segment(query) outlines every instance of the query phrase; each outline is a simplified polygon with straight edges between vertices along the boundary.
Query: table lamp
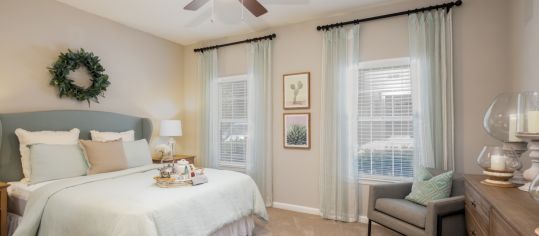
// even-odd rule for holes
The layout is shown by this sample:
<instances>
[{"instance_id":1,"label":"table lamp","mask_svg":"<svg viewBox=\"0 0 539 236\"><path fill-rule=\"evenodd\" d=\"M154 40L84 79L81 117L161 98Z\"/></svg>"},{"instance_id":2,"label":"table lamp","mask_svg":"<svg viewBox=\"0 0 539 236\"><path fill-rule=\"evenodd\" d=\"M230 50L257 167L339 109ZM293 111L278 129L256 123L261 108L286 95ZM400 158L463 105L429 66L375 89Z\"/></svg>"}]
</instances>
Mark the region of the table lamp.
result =
<instances>
[{"instance_id":1,"label":"table lamp","mask_svg":"<svg viewBox=\"0 0 539 236\"><path fill-rule=\"evenodd\" d=\"M175 145L176 143L174 137L177 137L182 136L182 125L180 120L162 120L160 126L160 136L165 137L170 137L169 142L169 143L171 150L171 156L173 159L173 157L176 153Z\"/></svg>"}]
</instances>

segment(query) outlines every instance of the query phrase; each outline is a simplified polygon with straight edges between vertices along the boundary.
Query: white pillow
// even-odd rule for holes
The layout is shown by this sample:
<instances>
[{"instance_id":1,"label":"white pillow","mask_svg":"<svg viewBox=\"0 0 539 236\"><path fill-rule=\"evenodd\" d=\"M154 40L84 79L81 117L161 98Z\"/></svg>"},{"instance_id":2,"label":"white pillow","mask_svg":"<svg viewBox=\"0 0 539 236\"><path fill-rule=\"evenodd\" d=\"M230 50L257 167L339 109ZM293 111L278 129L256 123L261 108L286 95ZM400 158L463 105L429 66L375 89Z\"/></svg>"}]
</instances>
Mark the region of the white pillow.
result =
<instances>
[{"instance_id":1,"label":"white pillow","mask_svg":"<svg viewBox=\"0 0 539 236\"><path fill-rule=\"evenodd\" d=\"M93 130L90 131L91 135L92 141L103 142L107 142L122 139L123 142L128 142L135 141L134 132L134 130L131 130L123 132L101 132Z\"/></svg>"},{"instance_id":2,"label":"white pillow","mask_svg":"<svg viewBox=\"0 0 539 236\"><path fill-rule=\"evenodd\" d=\"M78 144L80 130L76 128L69 131L40 131L32 132L19 128L15 130L15 134L17 135L20 145L21 161L24 177L23 181L30 181L31 171L30 154L30 150L28 145L37 144Z\"/></svg>"}]
</instances>

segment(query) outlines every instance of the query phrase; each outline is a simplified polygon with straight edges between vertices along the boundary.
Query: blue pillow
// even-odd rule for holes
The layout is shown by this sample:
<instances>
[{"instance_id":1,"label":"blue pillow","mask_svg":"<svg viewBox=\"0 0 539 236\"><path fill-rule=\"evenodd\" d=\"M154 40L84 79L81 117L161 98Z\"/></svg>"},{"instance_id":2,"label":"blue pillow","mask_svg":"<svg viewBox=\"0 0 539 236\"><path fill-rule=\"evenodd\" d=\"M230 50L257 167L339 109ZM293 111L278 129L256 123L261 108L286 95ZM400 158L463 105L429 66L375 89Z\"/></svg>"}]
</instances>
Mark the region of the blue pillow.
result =
<instances>
[{"instance_id":1,"label":"blue pillow","mask_svg":"<svg viewBox=\"0 0 539 236\"><path fill-rule=\"evenodd\" d=\"M34 184L47 181L80 176L86 175L88 166L81 149L78 144L61 145L43 144L30 145L31 176L29 184Z\"/></svg>"},{"instance_id":2,"label":"blue pillow","mask_svg":"<svg viewBox=\"0 0 539 236\"><path fill-rule=\"evenodd\" d=\"M411 193L405 197L405 199L422 205L427 206L428 202L432 201L446 198L450 197L451 192L452 184L453 171L449 171L438 175L433 177L425 168L420 167L416 175L416 180L413 184Z\"/></svg>"},{"instance_id":3,"label":"blue pillow","mask_svg":"<svg viewBox=\"0 0 539 236\"><path fill-rule=\"evenodd\" d=\"M140 139L142 140L123 142L124 153L125 153L128 164L128 168L138 167L141 166L152 164L152 159L150 149L148 144L145 139Z\"/></svg>"}]
</instances>

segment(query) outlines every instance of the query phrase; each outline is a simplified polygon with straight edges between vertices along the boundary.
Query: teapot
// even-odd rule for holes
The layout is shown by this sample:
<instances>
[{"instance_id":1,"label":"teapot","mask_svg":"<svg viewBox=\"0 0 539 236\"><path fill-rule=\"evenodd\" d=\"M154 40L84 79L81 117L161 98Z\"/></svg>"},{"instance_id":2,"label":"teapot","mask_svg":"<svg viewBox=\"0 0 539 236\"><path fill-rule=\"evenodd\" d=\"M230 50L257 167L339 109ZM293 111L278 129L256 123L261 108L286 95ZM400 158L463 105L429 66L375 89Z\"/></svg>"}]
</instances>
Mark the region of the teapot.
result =
<instances>
[{"instance_id":1,"label":"teapot","mask_svg":"<svg viewBox=\"0 0 539 236\"><path fill-rule=\"evenodd\" d=\"M189 164L189 163L187 160L183 159L181 160L179 160L174 166L175 172L179 175L185 175L190 176L187 178L190 178L191 174L192 171L194 170L193 165Z\"/></svg>"}]
</instances>

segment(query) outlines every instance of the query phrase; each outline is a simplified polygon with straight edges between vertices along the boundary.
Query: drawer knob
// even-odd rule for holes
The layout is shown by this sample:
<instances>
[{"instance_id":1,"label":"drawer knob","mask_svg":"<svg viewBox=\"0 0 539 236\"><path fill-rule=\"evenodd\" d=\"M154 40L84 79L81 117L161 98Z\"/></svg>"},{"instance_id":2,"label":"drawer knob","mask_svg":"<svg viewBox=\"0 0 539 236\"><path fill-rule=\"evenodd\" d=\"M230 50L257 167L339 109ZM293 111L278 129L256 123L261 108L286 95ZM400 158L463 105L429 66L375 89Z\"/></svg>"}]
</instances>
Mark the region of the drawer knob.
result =
<instances>
[{"instance_id":1,"label":"drawer knob","mask_svg":"<svg viewBox=\"0 0 539 236\"><path fill-rule=\"evenodd\" d=\"M471 204L475 209L476 207L477 206L475 201L471 201Z\"/></svg>"},{"instance_id":2,"label":"drawer knob","mask_svg":"<svg viewBox=\"0 0 539 236\"><path fill-rule=\"evenodd\" d=\"M471 234L472 236L476 236L476 234L475 230L472 230Z\"/></svg>"}]
</instances>

